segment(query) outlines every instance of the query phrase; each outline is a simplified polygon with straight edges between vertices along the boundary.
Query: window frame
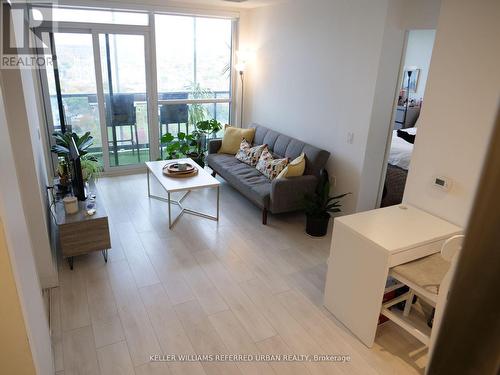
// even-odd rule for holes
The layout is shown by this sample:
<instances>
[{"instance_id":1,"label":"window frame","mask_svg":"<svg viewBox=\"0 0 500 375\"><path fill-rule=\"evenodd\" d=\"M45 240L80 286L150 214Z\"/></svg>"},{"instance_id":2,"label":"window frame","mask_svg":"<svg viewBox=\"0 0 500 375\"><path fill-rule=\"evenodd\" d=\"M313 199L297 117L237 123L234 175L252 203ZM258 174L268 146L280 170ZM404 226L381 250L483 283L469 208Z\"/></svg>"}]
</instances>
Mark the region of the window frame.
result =
<instances>
[{"instance_id":1,"label":"window frame","mask_svg":"<svg viewBox=\"0 0 500 375\"><path fill-rule=\"evenodd\" d=\"M36 28L45 29L60 29L66 32L78 32L78 30L91 30L93 34L104 33L141 34L148 35L145 39L147 44L145 58L148 73L147 78L150 89L147 98L148 102L148 119L150 160L155 160L160 156L159 121L158 110L160 105L177 104L229 104L229 123L235 123L236 106L235 97L237 77L233 68L236 60L236 51L238 47L239 12L216 10L202 10L194 8L181 8L165 6L151 6L131 4L127 4L122 8L115 3L89 1L81 5L76 2L69 3L63 0L56 5L61 8L66 8L146 13L148 17L148 25L132 25L66 21L62 22L53 21L44 21ZM231 40L229 98L181 99L158 100L157 77L156 42L155 14L227 19L231 21ZM135 170L145 170L145 164L114 167L106 169L103 175L113 175ZM45 99L42 103L46 100L47 94L44 87L43 71L39 71L38 96ZM51 135L53 130L52 118L48 119L46 114L43 125L51 143L52 139ZM55 175L57 161L47 149L48 159L53 161L53 170ZM45 112L47 112L47 104L44 104Z\"/></svg>"}]
</instances>

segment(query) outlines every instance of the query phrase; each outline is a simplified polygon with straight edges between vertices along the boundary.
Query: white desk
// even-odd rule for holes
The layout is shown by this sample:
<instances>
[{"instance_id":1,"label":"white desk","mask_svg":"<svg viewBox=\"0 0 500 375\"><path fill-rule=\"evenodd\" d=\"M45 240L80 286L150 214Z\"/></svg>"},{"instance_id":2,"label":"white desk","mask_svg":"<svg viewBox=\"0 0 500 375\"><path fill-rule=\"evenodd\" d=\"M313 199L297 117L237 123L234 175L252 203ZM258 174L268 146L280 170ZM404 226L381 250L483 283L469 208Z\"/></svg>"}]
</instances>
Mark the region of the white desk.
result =
<instances>
[{"instance_id":1,"label":"white desk","mask_svg":"<svg viewBox=\"0 0 500 375\"><path fill-rule=\"evenodd\" d=\"M374 341L389 268L438 252L446 239L462 232L461 228L448 222L409 205L399 205L336 218L334 222L332 245L329 259L324 302L326 308L368 347L372 347Z\"/></svg>"}]
</instances>

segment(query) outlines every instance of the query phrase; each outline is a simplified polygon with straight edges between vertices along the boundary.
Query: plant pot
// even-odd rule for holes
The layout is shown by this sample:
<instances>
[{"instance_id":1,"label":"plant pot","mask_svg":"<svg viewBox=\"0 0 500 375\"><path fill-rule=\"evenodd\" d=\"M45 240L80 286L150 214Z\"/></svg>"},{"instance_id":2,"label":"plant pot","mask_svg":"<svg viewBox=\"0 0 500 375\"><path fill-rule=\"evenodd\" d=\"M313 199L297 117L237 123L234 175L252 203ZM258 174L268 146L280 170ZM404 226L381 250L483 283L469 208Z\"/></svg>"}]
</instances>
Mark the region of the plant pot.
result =
<instances>
[{"instance_id":1,"label":"plant pot","mask_svg":"<svg viewBox=\"0 0 500 375\"><path fill-rule=\"evenodd\" d=\"M306 233L312 236L317 237L324 237L327 233L330 215L326 214L322 216L314 216L306 215Z\"/></svg>"},{"instance_id":2,"label":"plant pot","mask_svg":"<svg viewBox=\"0 0 500 375\"><path fill-rule=\"evenodd\" d=\"M187 154L187 157L191 158L194 162L195 162L202 168L204 168L205 164L204 159L204 155L192 154Z\"/></svg>"}]
</instances>

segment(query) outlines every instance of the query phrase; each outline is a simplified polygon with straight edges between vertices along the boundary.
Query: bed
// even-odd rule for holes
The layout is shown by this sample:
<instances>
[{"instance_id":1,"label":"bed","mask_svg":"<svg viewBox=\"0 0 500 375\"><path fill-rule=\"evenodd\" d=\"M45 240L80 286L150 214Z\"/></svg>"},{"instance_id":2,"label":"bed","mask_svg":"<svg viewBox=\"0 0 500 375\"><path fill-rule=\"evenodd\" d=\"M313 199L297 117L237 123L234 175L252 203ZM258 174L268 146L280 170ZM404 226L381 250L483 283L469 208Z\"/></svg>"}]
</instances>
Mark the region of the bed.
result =
<instances>
[{"instance_id":1,"label":"bed","mask_svg":"<svg viewBox=\"0 0 500 375\"><path fill-rule=\"evenodd\" d=\"M381 207L385 207L398 204L402 202L406 180L413 150L414 145L411 143L397 136L397 131L393 130L391 145L388 161L388 164L384 188L381 204ZM413 128L401 129L411 135L416 135L418 129L414 127Z\"/></svg>"}]
</instances>

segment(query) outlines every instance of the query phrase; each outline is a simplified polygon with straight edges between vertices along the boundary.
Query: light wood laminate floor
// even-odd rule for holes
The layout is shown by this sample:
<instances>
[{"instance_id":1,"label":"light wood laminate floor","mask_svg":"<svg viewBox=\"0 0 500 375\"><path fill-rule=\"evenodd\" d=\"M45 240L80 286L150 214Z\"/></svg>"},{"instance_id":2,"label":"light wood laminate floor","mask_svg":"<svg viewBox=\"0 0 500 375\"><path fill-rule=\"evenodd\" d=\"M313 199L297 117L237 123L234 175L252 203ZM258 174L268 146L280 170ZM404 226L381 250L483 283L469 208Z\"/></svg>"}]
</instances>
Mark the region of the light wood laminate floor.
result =
<instances>
[{"instance_id":1,"label":"light wood laminate floor","mask_svg":"<svg viewBox=\"0 0 500 375\"><path fill-rule=\"evenodd\" d=\"M107 265L99 252L76 258L72 272L64 261L60 265L60 287L52 290L51 307L52 336L57 374L138 374L410 374L423 373L427 352L419 342L390 322L379 327L374 348L369 350L347 331L322 305L322 299L331 234L322 239L313 239L304 234L304 219L302 214L270 216L268 226L261 226L261 212L223 181L221 188L221 218L219 223L189 215L184 216L172 230L168 230L167 203L148 199L145 174L103 178L99 182L100 193L109 215L112 244ZM351 359L349 363L315 362L150 362L150 355L159 354L218 354L348 354ZM215 212L215 190L194 191L185 201L185 206ZM153 183L153 192L161 195L161 190Z\"/></svg>"}]
</instances>

